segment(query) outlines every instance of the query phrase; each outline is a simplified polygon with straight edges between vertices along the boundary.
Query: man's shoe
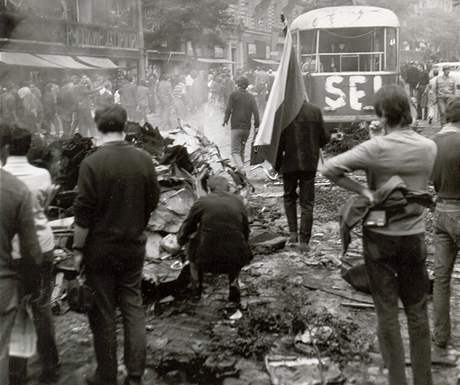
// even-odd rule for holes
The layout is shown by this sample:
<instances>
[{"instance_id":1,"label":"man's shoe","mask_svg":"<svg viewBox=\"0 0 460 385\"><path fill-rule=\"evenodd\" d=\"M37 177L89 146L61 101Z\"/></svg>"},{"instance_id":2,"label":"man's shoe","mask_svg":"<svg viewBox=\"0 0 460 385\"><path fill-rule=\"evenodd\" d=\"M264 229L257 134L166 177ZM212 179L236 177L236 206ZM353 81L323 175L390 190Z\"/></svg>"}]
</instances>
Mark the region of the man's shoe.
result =
<instances>
[{"instance_id":1,"label":"man's shoe","mask_svg":"<svg viewBox=\"0 0 460 385\"><path fill-rule=\"evenodd\" d=\"M433 338L433 347L437 348L435 349L439 349L443 350L447 349L448 343L446 342L436 342Z\"/></svg>"},{"instance_id":2,"label":"man's shoe","mask_svg":"<svg viewBox=\"0 0 460 385\"><path fill-rule=\"evenodd\" d=\"M298 242L298 234L294 232L291 232L289 236L289 238L286 244L286 246L291 246L289 247L296 246Z\"/></svg>"},{"instance_id":3,"label":"man's shoe","mask_svg":"<svg viewBox=\"0 0 460 385\"><path fill-rule=\"evenodd\" d=\"M59 378L59 369L55 369L57 370L50 370L44 371L40 374L39 379L39 383L43 385L48 384L54 384L58 382Z\"/></svg>"},{"instance_id":4,"label":"man's shoe","mask_svg":"<svg viewBox=\"0 0 460 385\"><path fill-rule=\"evenodd\" d=\"M124 385L141 385L143 384L142 377L136 376L127 376L124 381Z\"/></svg>"},{"instance_id":5,"label":"man's shoe","mask_svg":"<svg viewBox=\"0 0 460 385\"><path fill-rule=\"evenodd\" d=\"M117 381L108 382L101 379L95 374L96 375L87 375L84 377L87 384L90 385L117 385Z\"/></svg>"},{"instance_id":6,"label":"man's shoe","mask_svg":"<svg viewBox=\"0 0 460 385\"><path fill-rule=\"evenodd\" d=\"M300 252L305 254L309 252L310 248L307 242L303 242L301 241L299 245L299 248Z\"/></svg>"},{"instance_id":7,"label":"man's shoe","mask_svg":"<svg viewBox=\"0 0 460 385\"><path fill-rule=\"evenodd\" d=\"M234 286L230 286L229 291L229 295L228 300L233 303L238 304L241 302L241 295L240 290L238 287Z\"/></svg>"},{"instance_id":8,"label":"man's shoe","mask_svg":"<svg viewBox=\"0 0 460 385\"><path fill-rule=\"evenodd\" d=\"M190 297L193 302L197 302L200 301L202 294L202 288L192 288Z\"/></svg>"}]
</instances>

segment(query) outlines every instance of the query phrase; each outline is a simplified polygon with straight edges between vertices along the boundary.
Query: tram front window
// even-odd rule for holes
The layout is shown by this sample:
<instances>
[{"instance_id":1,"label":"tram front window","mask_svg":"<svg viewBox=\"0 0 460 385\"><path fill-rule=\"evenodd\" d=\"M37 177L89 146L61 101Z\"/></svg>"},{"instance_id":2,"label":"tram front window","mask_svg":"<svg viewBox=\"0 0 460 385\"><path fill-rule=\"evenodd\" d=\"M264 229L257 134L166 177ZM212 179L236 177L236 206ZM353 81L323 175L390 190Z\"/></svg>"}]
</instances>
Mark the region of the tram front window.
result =
<instances>
[{"instance_id":1,"label":"tram front window","mask_svg":"<svg viewBox=\"0 0 460 385\"><path fill-rule=\"evenodd\" d=\"M304 72L354 72L381 71L396 67L395 61L396 55L396 34L395 29L391 29L393 33L387 32L392 37L391 56L391 64L385 65L385 33L384 28L346 28L342 29L327 29L303 31L300 34L302 68ZM390 43L387 38L387 51L390 51ZM318 32L319 34L319 50L315 49L318 41Z\"/></svg>"}]
</instances>

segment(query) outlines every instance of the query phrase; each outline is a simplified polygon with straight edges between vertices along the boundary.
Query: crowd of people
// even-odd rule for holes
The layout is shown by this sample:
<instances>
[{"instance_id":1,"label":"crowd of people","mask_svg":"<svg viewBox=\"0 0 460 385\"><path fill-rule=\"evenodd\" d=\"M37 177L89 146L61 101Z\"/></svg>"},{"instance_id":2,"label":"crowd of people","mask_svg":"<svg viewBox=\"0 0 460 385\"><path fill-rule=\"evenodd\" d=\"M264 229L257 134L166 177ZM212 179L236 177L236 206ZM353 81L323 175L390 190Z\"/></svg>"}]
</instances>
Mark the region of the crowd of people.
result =
<instances>
[{"instance_id":1,"label":"crowd of people","mask_svg":"<svg viewBox=\"0 0 460 385\"><path fill-rule=\"evenodd\" d=\"M411 100L416 110L416 118L419 120L424 120L432 124L446 123L445 116L446 104L448 99L456 95L458 81L452 76L450 66L445 64L441 69L441 74L437 68L432 68L432 64L428 64L412 61L403 65L401 69L401 74L403 82L407 85Z\"/></svg>"},{"instance_id":2,"label":"crowd of people","mask_svg":"<svg viewBox=\"0 0 460 385\"><path fill-rule=\"evenodd\" d=\"M88 316L94 339L97 369L85 378L89 385L116 385L118 372L115 310L120 309L123 321L126 385L141 385L146 363L146 337L141 285L146 243L144 231L159 199L159 187L151 157L124 140L125 125L129 119L143 120L152 111L158 112L166 123L176 114L197 111L205 103L218 103L225 107L224 125L231 122L232 155L238 168L244 169L243 148L253 123L256 129L271 86L272 73L258 69L238 77L236 90L228 70L207 75L198 71L173 77L166 74L138 85L130 78L123 79L116 88L108 78L99 77L93 81L87 76L68 78L60 85L51 80L41 90L32 83L8 84L1 97L0 154L0 289L0 383L8 385L10 377L20 384L24 383L24 362L16 372L8 357L8 343L21 295L30 295L37 330L42 384L52 384L58 380L60 364L50 307L53 237L46 215L46 205L53 186L49 173L30 164L27 159L34 130L58 130L61 124L63 135L71 135L76 129L87 136L99 135L100 147L81 162L78 180L78 194L74 204L75 222L72 250L76 268L85 271L86 283L95 297ZM331 138L319 108L305 100L298 115L283 131L280 137L275 168L283 177L284 204L291 247L298 247L300 253L308 253L314 219L315 179L318 170L335 184L355 193L342 212L341 232L345 247L354 226L362 221L363 254L377 316L377 334L390 385L407 385L404 353L398 316L400 299L407 318L414 385L432 385L431 366L432 347L427 308L428 286L426 259L424 209L434 202L427 188L431 179L437 192L435 219L434 347L446 350L450 341L450 280L459 245L460 193L460 102L454 98L456 86L445 67L442 74L430 77L425 67L413 65L403 73L411 95L427 88L435 95L443 128L431 141L412 129L411 98L400 85L386 85L375 94L374 107L382 129L373 131L370 139L342 154L322 162L320 152ZM240 197L229 192L228 182L224 178L210 177L207 182L208 192L196 201L177 235L178 244L186 248L191 267L191 287L194 300L201 297L203 272L227 274L229 279L229 302L238 307L241 300L238 278L241 270L252 258L248 242L250 225L245 205ZM347 173L363 170L368 177L367 184L356 181Z\"/></svg>"},{"instance_id":3,"label":"crowd of people","mask_svg":"<svg viewBox=\"0 0 460 385\"><path fill-rule=\"evenodd\" d=\"M98 74L93 76L87 74L67 76L61 81L55 79L39 82L23 81L6 83L0 87L0 111L1 121L8 124L18 124L29 129L33 132L41 132L61 137L69 137L78 132L83 136L94 137L97 133L93 118L96 110L103 108L114 103L123 106L126 110L130 121L143 122L149 120L151 114L159 114L159 124L166 129L176 128L178 118L183 119L201 110L204 104L211 103L221 110L225 109L231 93L235 90L235 82L230 70L225 68L206 71L192 70L177 74L161 73L151 73L145 81L138 82L134 76L127 75L120 78L112 78ZM250 81L249 91L256 97L259 109L263 112L273 80L273 73L258 68L254 71L242 71Z\"/></svg>"}]
</instances>

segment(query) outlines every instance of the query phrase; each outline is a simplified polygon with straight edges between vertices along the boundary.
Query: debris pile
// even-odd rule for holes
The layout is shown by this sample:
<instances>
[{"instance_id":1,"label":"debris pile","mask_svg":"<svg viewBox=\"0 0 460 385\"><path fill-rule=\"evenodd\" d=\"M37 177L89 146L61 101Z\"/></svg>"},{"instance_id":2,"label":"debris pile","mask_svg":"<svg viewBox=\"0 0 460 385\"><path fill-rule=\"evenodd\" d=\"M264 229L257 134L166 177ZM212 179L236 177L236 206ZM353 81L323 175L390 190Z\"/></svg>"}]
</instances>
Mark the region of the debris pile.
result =
<instances>
[{"instance_id":1,"label":"debris pile","mask_svg":"<svg viewBox=\"0 0 460 385\"><path fill-rule=\"evenodd\" d=\"M302 299L293 299L294 302L284 308L264 307L257 306L248 308L243 318L235 324L229 321L216 324L210 333L211 339L209 350L216 357L234 357L265 362L265 368L270 376L272 383L295 384L341 384L346 381L342 370L351 362L370 362L371 343L369 337L362 332L357 324L349 320L337 317L324 309L319 310L312 305L301 305Z\"/></svg>"},{"instance_id":2,"label":"debris pile","mask_svg":"<svg viewBox=\"0 0 460 385\"><path fill-rule=\"evenodd\" d=\"M333 134L331 139L329 143L327 144L325 149L327 153L334 155L347 151L352 148L358 144L363 142L369 139L369 128L366 122L356 121L351 124L347 126L342 127L340 131Z\"/></svg>"},{"instance_id":3,"label":"debris pile","mask_svg":"<svg viewBox=\"0 0 460 385\"><path fill-rule=\"evenodd\" d=\"M335 316L326 310L318 311L312 308L308 308L302 315L294 320L293 324L293 328L297 335L294 344L296 350L310 357L315 357L319 354L323 357L329 357L335 362L342 364L352 361L364 361L369 360L370 342L364 335L360 335L360 330L358 325L350 321L341 319Z\"/></svg>"},{"instance_id":4,"label":"debris pile","mask_svg":"<svg viewBox=\"0 0 460 385\"><path fill-rule=\"evenodd\" d=\"M253 187L244 175L231 165L228 159L223 159L217 146L208 140L202 133L187 125L177 127L175 130L161 131L147 123L143 126L130 122L127 126L126 140L143 149L150 154L155 165L161 192L159 205L149 220L146 262L144 271L145 281L155 286L165 282L175 281L181 272L186 258L175 242L175 236L195 200L205 192L207 178L211 175L221 175L227 178L233 192L239 192L245 199ZM33 163L49 170L53 178L60 187L51 205L50 216L53 219L72 216L72 207L76 192L79 166L84 158L97 149L91 138L84 138L77 134L73 138L52 140L36 137L30 156Z\"/></svg>"}]
</instances>

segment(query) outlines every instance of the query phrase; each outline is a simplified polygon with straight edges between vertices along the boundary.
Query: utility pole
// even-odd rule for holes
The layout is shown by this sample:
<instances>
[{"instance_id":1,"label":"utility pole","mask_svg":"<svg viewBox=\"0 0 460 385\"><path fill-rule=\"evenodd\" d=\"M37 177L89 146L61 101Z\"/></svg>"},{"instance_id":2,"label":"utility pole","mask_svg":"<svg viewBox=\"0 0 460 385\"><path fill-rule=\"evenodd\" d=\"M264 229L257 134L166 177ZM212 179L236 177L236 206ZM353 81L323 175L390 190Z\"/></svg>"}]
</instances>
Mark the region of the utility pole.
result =
<instances>
[{"instance_id":1,"label":"utility pole","mask_svg":"<svg viewBox=\"0 0 460 385\"><path fill-rule=\"evenodd\" d=\"M138 76L138 80L142 81L145 80L145 49L144 38L143 15L143 7L142 0L136 0L137 16L138 35L139 55Z\"/></svg>"}]
</instances>

